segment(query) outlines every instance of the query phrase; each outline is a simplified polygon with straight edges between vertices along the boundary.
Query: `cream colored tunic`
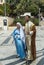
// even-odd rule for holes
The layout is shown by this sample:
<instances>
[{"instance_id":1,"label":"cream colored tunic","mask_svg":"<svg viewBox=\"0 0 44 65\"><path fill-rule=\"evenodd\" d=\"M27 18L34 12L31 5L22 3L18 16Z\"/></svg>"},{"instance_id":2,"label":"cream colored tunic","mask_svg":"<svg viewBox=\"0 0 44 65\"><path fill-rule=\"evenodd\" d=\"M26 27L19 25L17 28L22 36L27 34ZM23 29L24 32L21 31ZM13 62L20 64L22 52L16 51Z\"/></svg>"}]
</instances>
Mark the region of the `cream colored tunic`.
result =
<instances>
[{"instance_id":1,"label":"cream colored tunic","mask_svg":"<svg viewBox=\"0 0 44 65\"><path fill-rule=\"evenodd\" d=\"M33 34L33 30L32 32L31 29L34 24L30 21L26 23L25 27L26 39L27 51L27 60L33 60L32 54L31 51L31 35ZM29 33L29 34L28 35L28 33Z\"/></svg>"}]
</instances>

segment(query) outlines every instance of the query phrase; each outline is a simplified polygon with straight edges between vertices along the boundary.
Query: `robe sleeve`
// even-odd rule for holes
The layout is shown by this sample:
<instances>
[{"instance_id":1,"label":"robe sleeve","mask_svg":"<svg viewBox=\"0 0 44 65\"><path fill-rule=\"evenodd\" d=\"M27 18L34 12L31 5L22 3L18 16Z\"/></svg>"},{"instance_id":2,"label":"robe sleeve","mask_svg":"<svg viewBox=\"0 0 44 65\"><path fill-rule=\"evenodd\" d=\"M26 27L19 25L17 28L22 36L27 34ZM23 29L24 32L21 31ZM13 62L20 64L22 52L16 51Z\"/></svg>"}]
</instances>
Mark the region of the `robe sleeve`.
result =
<instances>
[{"instance_id":1,"label":"robe sleeve","mask_svg":"<svg viewBox=\"0 0 44 65\"><path fill-rule=\"evenodd\" d=\"M32 25L30 33L30 35L33 35L36 31L36 29L35 25Z\"/></svg>"}]
</instances>

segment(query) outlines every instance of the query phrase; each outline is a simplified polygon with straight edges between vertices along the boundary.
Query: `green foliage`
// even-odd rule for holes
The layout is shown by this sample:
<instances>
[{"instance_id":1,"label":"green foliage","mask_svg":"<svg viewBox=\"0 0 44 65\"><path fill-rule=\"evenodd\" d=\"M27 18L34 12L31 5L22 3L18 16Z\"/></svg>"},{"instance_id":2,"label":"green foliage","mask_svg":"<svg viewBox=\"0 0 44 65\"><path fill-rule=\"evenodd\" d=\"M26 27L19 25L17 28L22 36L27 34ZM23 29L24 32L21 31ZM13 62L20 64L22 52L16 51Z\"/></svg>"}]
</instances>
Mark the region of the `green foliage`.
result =
<instances>
[{"instance_id":1,"label":"green foliage","mask_svg":"<svg viewBox=\"0 0 44 65\"><path fill-rule=\"evenodd\" d=\"M14 25L15 24L18 22L19 22L23 25L25 25L25 23L24 18L18 18L20 19L16 18L14 21Z\"/></svg>"},{"instance_id":2,"label":"green foliage","mask_svg":"<svg viewBox=\"0 0 44 65\"><path fill-rule=\"evenodd\" d=\"M16 2L16 9L14 9L14 13L20 14L26 12L30 12L34 15L37 15L39 12L39 6L41 9L41 11L44 11L44 9L42 5L44 4L44 3L43 3L39 0L19 0L21 1L17 4Z\"/></svg>"},{"instance_id":3,"label":"green foliage","mask_svg":"<svg viewBox=\"0 0 44 65\"><path fill-rule=\"evenodd\" d=\"M0 5L0 15L4 15L4 6L2 5Z\"/></svg>"},{"instance_id":4,"label":"green foliage","mask_svg":"<svg viewBox=\"0 0 44 65\"><path fill-rule=\"evenodd\" d=\"M10 6L9 4L8 4L6 4L6 14L8 17L11 11Z\"/></svg>"},{"instance_id":5,"label":"green foliage","mask_svg":"<svg viewBox=\"0 0 44 65\"><path fill-rule=\"evenodd\" d=\"M28 8L28 13L30 10L31 13L35 15L38 14L39 10L38 12L39 8L36 4L31 4L33 5L28 6L27 10Z\"/></svg>"},{"instance_id":6,"label":"green foliage","mask_svg":"<svg viewBox=\"0 0 44 65\"><path fill-rule=\"evenodd\" d=\"M32 21L34 24L38 26L39 24L39 19L37 18L33 18Z\"/></svg>"},{"instance_id":7,"label":"green foliage","mask_svg":"<svg viewBox=\"0 0 44 65\"><path fill-rule=\"evenodd\" d=\"M20 19L16 18L15 17L14 23L15 25L18 21L19 22L23 25L25 25L26 22L25 22L24 18L18 18ZM39 19L37 18L31 18L31 20L34 24L38 26L39 24Z\"/></svg>"},{"instance_id":8,"label":"green foliage","mask_svg":"<svg viewBox=\"0 0 44 65\"><path fill-rule=\"evenodd\" d=\"M5 4L1 5L0 6L0 15L5 15ZM8 16L10 13L11 12L10 7L7 3L6 6L6 15Z\"/></svg>"},{"instance_id":9,"label":"green foliage","mask_svg":"<svg viewBox=\"0 0 44 65\"><path fill-rule=\"evenodd\" d=\"M30 12L34 15L37 15L39 11L39 6L41 8L41 12L44 12L44 0L6 0L7 5L6 3L6 5L7 9L6 7L7 16L10 15L11 17L10 12L13 16L13 14L17 13L17 15L19 15L25 12ZM0 14L3 15L4 15L4 10L5 6L4 5L0 5Z\"/></svg>"}]
</instances>

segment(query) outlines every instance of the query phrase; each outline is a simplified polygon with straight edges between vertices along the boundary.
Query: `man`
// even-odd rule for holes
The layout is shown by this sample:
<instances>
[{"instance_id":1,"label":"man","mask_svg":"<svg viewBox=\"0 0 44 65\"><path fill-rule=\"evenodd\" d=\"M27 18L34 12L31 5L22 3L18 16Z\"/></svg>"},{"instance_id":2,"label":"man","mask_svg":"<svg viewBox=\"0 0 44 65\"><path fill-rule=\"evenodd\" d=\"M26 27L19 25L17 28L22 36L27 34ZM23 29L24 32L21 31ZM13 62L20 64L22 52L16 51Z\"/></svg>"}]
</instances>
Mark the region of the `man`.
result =
<instances>
[{"instance_id":1,"label":"man","mask_svg":"<svg viewBox=\"0 0 44 65\"><path fill-rule=\"evenodd\" d=\"M35 43L36 31L35 25L30 21L29 22L30 16L31 15L27 14L25 16L26 25L25 23L25 29L26 39L27 51L27 60L30 61L37 59L36 58L36 50Z\"/></svg>"}]
</instances>

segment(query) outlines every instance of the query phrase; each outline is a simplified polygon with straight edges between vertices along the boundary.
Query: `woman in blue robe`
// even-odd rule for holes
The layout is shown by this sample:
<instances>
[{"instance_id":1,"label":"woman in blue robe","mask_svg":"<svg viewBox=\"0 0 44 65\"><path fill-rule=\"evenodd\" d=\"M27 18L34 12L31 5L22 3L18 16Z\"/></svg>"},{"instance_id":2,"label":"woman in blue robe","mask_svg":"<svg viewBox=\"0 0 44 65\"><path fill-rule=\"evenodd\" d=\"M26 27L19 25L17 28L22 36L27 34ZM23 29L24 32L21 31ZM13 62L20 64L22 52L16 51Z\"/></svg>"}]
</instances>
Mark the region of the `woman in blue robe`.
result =
<instances>
[{"instance_id":1,"label":"woman in blue robe","mask_svg":"<svg viewBox=\"0 0 44 65\"><path fill-rule=\"evenodd\" d=\"M26 56L26 52L25 51L26 47L25 42L25 36L22 25L18 22L17 24L17 28L15 29L13 33L13 37L15 41L16 48L17 52L17 55L22 59L24 59Z\"/></svg>"}]
</instances>

